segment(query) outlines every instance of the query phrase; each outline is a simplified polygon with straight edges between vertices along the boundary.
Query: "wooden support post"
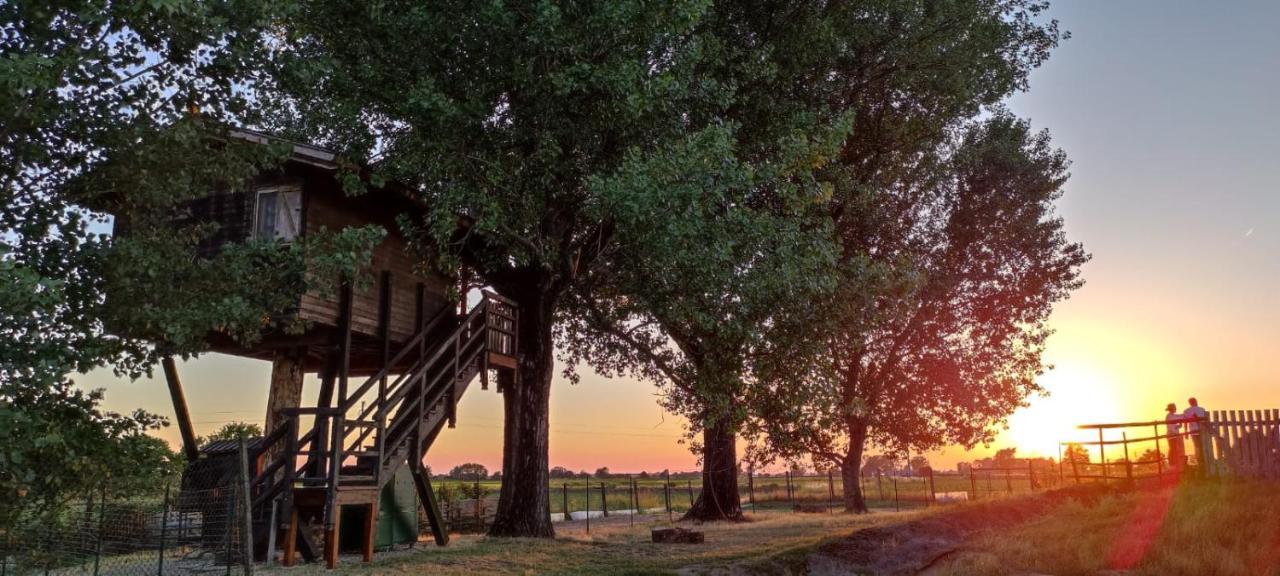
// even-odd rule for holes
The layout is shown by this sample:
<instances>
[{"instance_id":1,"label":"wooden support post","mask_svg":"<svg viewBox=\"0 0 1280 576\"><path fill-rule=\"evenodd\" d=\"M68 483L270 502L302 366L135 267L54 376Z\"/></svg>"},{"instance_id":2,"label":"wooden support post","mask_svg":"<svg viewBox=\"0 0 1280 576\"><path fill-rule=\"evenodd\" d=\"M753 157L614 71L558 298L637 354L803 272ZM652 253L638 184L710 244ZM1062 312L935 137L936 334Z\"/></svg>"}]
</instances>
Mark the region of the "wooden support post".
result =
<instances>
[{"instance_id":1,"label":"wooden support post","mask_svg":"<svg viewBox=\"0 0 1280 576\"><path fill-rule=\"evenodd\" d=\"M440 512L435 495L430 483L430 479L421 463L420 459L415 458L411 464L410 471L423 508L427 515L428 523L437 546L446 546L449 540L448 533L443 516Z\"/></svg>"},{"instance_id":2,"label":"wooden support post","mask_svg":"<svg viewBox=\"0 0 1280 576\"><path fill-rule=\"evenodd\" d=\"M190 414L183 389L172 356L165 355L161 362L174 408L175 416L183 443L184 454L189 462L198 459L199 452Z\"/></svg>"},{"instance_id":3,"label":"wooden support post","mask_svg":"<svg viewBox=\"0 0 1280 576\"><path fill-rule=\"evenodd\" d=\"M344 457L344 447L346 427L345 422L352 334L353 290L351 278L343 278L340 285L339 350L337 380L337 409L332 420L332 436L329 460L329 479L325 512L325 549L326 563L329 568L335 567L338 559L338 546L340 515L340 507L337 502L337 493L340 487L340 471Z\"/></svg>"},{"instance_id":4,"label":"wooden support post","mask_svg":"<svg viewBox=\"0 0 1280 576\"><path fill-rule=\"evenodd\" d=\"M326 527L325 534L324 552L326 567L332 569L336 567L338 563L339 553L339 546L338 546L340 534L339 526L341 513L341 507L335 505L330 515L333 523L332 528Z\"/></svg>"},{"instance_id":5,"label":"wooden support post","mask_svg":"<svg viewBox=\"0 0 1280 576\"><path fill-rule=\"evenodd\" d=\"M364 528L362 554L362 558L363 562L368 563L372 561L374 552L374 544L376 536L379 503L376 498L375 501L368 506L368 512Z\"/></svg>"},{"instance_id":6,"label":"wooden support post","mask_svg":"<svg viewBox=\"0 0 1280 576\"><path fill-rule=\"evenodd\" d=\"M289 513L289 517L282 554L282 566L287 567L295 566L296 545L298 537L298 531L299 515L297 509L293 508Z\"/></svg>"}]
</instances>

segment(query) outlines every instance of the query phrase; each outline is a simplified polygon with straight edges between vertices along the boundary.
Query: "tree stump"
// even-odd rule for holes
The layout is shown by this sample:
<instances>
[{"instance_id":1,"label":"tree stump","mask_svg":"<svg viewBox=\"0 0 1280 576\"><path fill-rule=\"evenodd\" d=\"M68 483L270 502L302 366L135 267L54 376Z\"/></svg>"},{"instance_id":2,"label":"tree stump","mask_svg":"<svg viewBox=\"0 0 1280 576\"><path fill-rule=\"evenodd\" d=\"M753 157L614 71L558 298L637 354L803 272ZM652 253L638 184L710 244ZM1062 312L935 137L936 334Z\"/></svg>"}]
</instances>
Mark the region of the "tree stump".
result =
<instances>
[{"instance_id":1,"label":"tree stump","mask_svg":"<svg viewBox=\"0 0 1280 576\"><path fill-rule=\"evenodd\" d=\"M678 528L660 528L652 530L652 541L655 543L688 543L693 544L704 543L704 533L676 527Z\"/></svg>"}]
</instances>

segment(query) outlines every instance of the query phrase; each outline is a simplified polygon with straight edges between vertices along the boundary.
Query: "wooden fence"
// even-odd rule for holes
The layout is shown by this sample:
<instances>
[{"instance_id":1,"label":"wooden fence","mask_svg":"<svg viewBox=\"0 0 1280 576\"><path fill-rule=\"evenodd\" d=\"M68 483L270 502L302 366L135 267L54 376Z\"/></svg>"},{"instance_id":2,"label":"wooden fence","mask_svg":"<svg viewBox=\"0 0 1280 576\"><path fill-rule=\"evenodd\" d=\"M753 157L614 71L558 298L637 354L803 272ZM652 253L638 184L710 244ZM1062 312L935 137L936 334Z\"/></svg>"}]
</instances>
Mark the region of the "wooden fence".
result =
<instances>
[{"instance_id":1,"label":"wooden fence","mask_svg":"<svg viewBox=\"0 0 1280 576\"><path fill-rule=\"evenodd\" d=\"M1235 410L1213 411L1210 418L1209 435L1206 442L1211 444L1215 459L1210 472L1216 475L1229 475L1273 479L1280 478L1280 410L1269 409L1265 410Z\"/></svg>"},{"instance_id":2,"label":"wooden fence","mask_svg":"<svg viewBox=\"0 0 1280 576\"><path fill-rule=\"evenodd\" d=\"M1184 467L1202 476L1280 479L1280 410L1235 410L1213 411L1208 418L1181 420L1182 431L1171 434L1167 432L1167 421L1136 422L1080 425L1079 429L1097 431L1097 440L1061 443L1065 447L1076 445L1096 449L1097 461L1073 460L1069 457L1061 458L1064 474L1078 483L1083 480L1105 481L1122 480L1129 481L1166 476L1172 473L1181 473ZM1179 445L1185 457L1176 461L1169 458L1171 442Z\"/></svg>"}]
</instances>

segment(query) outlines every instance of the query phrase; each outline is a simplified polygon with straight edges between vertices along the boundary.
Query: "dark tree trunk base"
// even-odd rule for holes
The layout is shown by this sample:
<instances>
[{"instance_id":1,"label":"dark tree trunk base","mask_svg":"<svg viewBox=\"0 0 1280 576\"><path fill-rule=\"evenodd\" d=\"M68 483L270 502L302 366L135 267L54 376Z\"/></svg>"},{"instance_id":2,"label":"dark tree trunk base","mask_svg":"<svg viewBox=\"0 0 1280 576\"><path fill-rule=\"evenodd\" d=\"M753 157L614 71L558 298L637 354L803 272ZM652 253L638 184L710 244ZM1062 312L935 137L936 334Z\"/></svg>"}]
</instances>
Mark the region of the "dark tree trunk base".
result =
<instances>
[{"instance_id":1,"label":"dark tree trunk base","mask_svg":"<svg viewBox=\"0 0 1280 576\"><path fill-rule=\"evenodd\" d=\"M515 300L520 306L519 342L522 356L519 368L519 381L515 382L510 374L503 374L504 431L503 478L494 522L488 532L489 536L552 538L556 535L550 519L548 474L549 428L549 398L554 367L552 334L553 306L549 297L543 293L532 291Z\"/></svg>"},{"instance_id":2,"label":"dark tree trunk base","mask_svg":"<svg viewBox=\"0 0 1280 576\"><path fill-rule=\"evenodd\" d=\"M701 522L708 521L745 521L738 486L738 473L736 455L736 436L732 426L727 418L721 418L704 430L703 450L703 477L701 493L692 506L682 519Z\"/></svg>"}]
</instances>

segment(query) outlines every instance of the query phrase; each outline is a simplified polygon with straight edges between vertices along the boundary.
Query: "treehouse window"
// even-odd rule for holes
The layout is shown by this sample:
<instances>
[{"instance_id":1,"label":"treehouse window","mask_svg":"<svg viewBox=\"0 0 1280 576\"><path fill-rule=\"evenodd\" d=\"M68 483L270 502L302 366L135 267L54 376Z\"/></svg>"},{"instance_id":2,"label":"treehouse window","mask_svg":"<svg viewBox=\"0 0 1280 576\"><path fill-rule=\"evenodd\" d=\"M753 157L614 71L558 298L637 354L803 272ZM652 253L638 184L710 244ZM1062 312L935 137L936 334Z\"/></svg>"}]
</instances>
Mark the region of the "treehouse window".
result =
<instances>
[{"instance_id":1,"label":"treehouse window","mask_svg":"<svg viewBox=\"0 0 1280 576\"><path fill-rule=\"evenodd\" d=\"M280 186L258 189L256 196L254 238L261 240L277 240L289 243L301 234L301 191L295 186Z\"/></svg>"}]
</instances>

